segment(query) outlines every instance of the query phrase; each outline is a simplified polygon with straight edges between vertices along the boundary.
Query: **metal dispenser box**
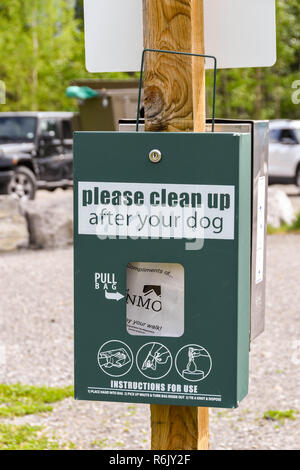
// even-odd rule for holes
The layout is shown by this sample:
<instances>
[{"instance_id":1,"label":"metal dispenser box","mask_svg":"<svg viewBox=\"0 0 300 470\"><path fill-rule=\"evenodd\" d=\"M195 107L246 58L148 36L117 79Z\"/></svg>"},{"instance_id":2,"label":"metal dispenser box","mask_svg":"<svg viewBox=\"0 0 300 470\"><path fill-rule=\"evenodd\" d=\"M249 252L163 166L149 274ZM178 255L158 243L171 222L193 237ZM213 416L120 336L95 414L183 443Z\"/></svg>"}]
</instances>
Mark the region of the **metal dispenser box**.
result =
<instances>
[{"instance_id":1,"label":"metal dispenser box","mask_svg":"<svg viewBox=\"0 0 300 470\"><path fill-rule=\"evenodd\" d=\"M250 336L251 341L264 331L265 321L265 312L266 272L266 252L267 222L268 168L269 146L269 121L245 120L215 119L215 132L224 132L249 133L251 136L251 176L252 184L251 188L252 214L251 247L251 313ZM123 119L119 121L119 130L122 132L134 132L136 127L136 121L127 119ZM207 132L211 131L211 120L207 119ZM141 131L144 129L144 121L141 121L140 127Z\"/></svg>"},{"instance_id":2,"label":"metal dispenser box","mask_svg":"<svg viewBox=\"0 0 300 470\"><path fill-rule=\"evenodd\" d=\"M252 182L252 225L251 248L251 310L250 339L253 340L264 331L265 321L265 314L266 272L266 248L267 226L267 207L268 185L268 168L269 146L269 121L245 120L224 120L218 119L216 122L216 132L243 132L251 134L252 161L251 160Z\"/></svg>"},{"instance_id":3,"label":"metal dispenser box","mask_svg":"<svg viewBox=\"0 0 300 470\"><path fill-rule=\"evenodd\" d=\"M116 401L228 408L236 407L248 392L249 337L250 325L252 157L251 133L228 132L186 133L75 132L74 225L75 332L75 398L86 400ZM128 310L134 302L144 311L153 307L153 323L128 317ZM144 278L139 295L129 289L128 278L133 275ZM164 326L169 323L178 315L180 326L169 334ZM175 272L179 284L174 287ZM257 273L257 286L261 282ZM262 242L259 228L258 239Z\"/></svg>"}]
</instances>

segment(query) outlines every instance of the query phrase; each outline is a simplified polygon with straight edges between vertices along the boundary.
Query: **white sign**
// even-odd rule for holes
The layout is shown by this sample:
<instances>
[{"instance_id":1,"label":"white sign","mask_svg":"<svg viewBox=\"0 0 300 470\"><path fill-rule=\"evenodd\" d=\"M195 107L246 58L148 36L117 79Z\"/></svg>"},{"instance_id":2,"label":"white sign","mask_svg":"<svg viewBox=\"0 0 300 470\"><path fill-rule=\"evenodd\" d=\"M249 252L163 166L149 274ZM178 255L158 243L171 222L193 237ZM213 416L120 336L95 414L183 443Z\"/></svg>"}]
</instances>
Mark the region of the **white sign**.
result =
<instances>
[{"instance_id":1,"label":"white sign","mask_svg":"<svg viewBox=\"0 0 300 470\"><path fill-rule=\"evenodd\" d=\"M276 61L276 39L275 0L204 0L205 16L205 51L207 55L214 55L217 59L219 68L255 67L272 66ZM142 0L84 0L85 26L86 66L88 71L96 72L137 71L140 67L143 48L143 23ZM211 60L206 60L206 67L211 68L213 64Z\"/></svg>"},{"instance_id":2,"label":"white sign","mask_svg":"<svg viewBox=\"0 0 300 470\"><path fill-rule=\"evenodd\" d=\"M135 71L140 69L141 58L143 47L143 29L142 0L84 0L85 43L86 53L86 67L89 72L104 72Z\"/></svg>"},{"instance_id":3,"label":"white sign","mask_svg":"<svg viewBox=\"0 0 300 470\"><path fill-rule=\"evenodd\" d=\"M235 186L215 185L196 185L137 183L79 182L78 221L78 234L96 235L101 239L121 237L139 238L188 239L221 239L234 240Z\"/></svg>"}]
</instances>

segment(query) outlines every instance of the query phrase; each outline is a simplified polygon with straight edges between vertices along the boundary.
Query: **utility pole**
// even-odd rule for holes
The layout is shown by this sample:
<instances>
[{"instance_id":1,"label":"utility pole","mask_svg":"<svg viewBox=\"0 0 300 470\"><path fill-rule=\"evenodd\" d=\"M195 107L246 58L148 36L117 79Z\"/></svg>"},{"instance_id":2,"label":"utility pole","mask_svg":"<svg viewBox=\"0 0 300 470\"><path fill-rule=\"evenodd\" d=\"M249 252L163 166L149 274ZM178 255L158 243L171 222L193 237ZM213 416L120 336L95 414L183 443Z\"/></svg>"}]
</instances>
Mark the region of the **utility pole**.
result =
<instances>
[{"instance_id":1,"label":"utility pole","mask_svg":"<svg viewBox=\"0 0 300 470\"><path fill-rule=\"evenodd\" d=\"M150 52L146 54L144 78L145 126L145 131L175 132L186 131L205 132L205 74L204 59L200 58ZM147 48L204 54L204 25L203 0L143 0L144 36L144 47ZM157 405L151 404L151 450L207 450L209 446L209 423L208 408L201 408L181 406Z\"/></svg>"}]
</instances>

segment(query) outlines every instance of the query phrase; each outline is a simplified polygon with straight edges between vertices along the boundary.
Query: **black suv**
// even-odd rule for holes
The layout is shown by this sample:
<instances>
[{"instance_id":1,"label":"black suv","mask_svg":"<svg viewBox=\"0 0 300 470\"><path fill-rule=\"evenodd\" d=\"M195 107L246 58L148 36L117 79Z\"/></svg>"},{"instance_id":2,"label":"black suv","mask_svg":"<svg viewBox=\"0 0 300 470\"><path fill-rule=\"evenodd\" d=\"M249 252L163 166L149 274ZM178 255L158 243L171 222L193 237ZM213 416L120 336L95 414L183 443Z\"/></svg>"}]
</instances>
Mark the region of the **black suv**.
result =
<instances>
[{"instance_id":1,"label":"black suv","mask_svg":"<svg viewBox=\"0 0 300 470\"><path fill-rule=\"evenodd\" d=\"M58 187L65 189L73 184L73 113L57 112L14 112L9 113L0 113L0 193L5 194L12 194L21 199L33 199L37 188L52 190Z\"/></svg>"}]
</instances>

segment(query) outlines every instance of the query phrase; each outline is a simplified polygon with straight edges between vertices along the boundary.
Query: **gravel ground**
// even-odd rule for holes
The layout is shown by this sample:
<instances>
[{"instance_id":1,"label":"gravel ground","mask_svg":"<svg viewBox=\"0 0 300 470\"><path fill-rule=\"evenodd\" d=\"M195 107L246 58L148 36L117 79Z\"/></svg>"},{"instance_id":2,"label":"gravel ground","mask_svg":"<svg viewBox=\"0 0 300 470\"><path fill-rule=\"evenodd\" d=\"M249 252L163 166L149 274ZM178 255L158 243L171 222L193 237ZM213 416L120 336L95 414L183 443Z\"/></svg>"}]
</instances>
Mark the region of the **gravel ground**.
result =
<instances>
[{"instance_id":1,"label":"gravel ground","mask_svg":"<svg viewBox=\"0 0 300 470\"><path fill-rule=\"evenodd\" d=\"M250 386L249 394L237 410L211 410L210 433L211 449L300 449L300 414L293 420L287 419L283 424L262 418L267 410L300 410L299 380L300 376L300 291L299 287L300 271L300 235L276 235L268 238L267 304L266 331L252 343L251 351ZM25 384L60 386L73 384L73 324L72 285L72 248L52 251L24 251L0 256L1 287L0 308L0 381L7 383L21 382ZM14 419L15 424L27 423L44 425L52 437L53 433L60 442L73 442L77 449L96 448L92 445L96 440L100 449L148 449L150 445L149 405L110 404L90 402L76 402L71 398L56 404L52 413L40 415L33 415Z\"/></svg>"}]
</instances>

